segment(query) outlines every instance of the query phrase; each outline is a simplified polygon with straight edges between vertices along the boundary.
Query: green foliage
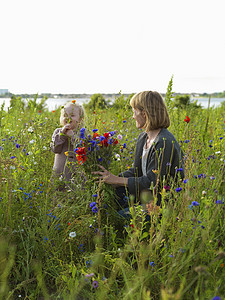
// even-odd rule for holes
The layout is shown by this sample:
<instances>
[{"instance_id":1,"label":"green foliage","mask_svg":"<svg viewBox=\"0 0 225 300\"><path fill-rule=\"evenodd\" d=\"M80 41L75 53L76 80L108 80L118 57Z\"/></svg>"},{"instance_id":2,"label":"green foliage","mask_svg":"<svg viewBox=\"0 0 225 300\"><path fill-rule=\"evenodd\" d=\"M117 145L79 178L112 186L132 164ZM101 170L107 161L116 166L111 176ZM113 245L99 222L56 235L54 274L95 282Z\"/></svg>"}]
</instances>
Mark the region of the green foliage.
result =
<instances>
[{"instance_id":1,"label":"green foliage","mask_svg":"<svg viewBox=\"0 0 225 300\"><path fill-rule=\"evenodd\" d=\"M170 113L173 107L172 99L173 95L173 90L172 92L173 84L173 75L172 75L170 80L168 84L167 91L165 97L165 102L169 113Z\"/></svg>"},{"instance_id":2,"label":"green foliage","mask_svg":"<svg viewBox=\"0 0 225 300\"><path fill-rule=\"evenodd\" d=\"M107 108L108 104L102 94L93 94L91 97L90 101L86 104L84 104L85 109L90 111L94 111L100 109L100 110L105 109Z\"/></svg>"},{"instance_id":3,"label":"green foliage","mask_svg":"<svg viewBox=\"0 0 225 300\"><path fill-rule=\"evenodd\" d=\"M190 104L190 96L188 95L176 95L174 99L174 106L178 108L184 108Z\"/></svg>"},{"instance_id":4,"label":"green foliage","mask_svg":"<svg viewBox=\"0 0 225 300\"><path fill-rule=\"evenodd\" d=\"M134 93L130 94L126 99L125 96L121 94L121 92L120 90L119 96L115 98L115 100L112 106L113 108L118 110L120 109L124 110L125 109L131 109L131 107L129 103L130 103L130 99L133 97Z\"/></svg>"},{"instance_id":5,"label":"green foliage","mask_svg":"<svg viewBox=\"0 0 225 300\"><path fill-rule=\"evenodd\" d=\"M196 110L189 105L179 109L171 110L172 120L170 130L178 140L185 154L185 181L179 181L180 192L176 192L176 186L171 186L169 191L162 190L163 206L150 211L150 222L146 223L142 207L130 205L131 219L123 223L116 213L115 190L104 184L100 184L88 177L78 168L70 189L63 191L55 191L49 181L51 176L54 157L49 148L52 133L59 123L59 109L54 113L43 109L41 113L34 100L27 110L23 105L19 108L16 104L5 112L3 105L0 111L1 120L0 133L0 270L0 299L178 299L211 299L215 296L225 297L225 279L224 266L225 262L224 185L225 138L224 127L225 114L223 107ZM113 131L122 136L121 144L126 143L119 156L110 167L115 175L128 168L133 164L136 139L140 131L136 129L131 110L122 110L112 107L93 113L88 111L87 120L88 129L98 128L100 132ZM97 214L93 212L89 204L95 200L98 209ZM191 118L189 124L184 121L187 115ZM155 199L146 198L147 203Z\"/></svg>"}]
</instances>

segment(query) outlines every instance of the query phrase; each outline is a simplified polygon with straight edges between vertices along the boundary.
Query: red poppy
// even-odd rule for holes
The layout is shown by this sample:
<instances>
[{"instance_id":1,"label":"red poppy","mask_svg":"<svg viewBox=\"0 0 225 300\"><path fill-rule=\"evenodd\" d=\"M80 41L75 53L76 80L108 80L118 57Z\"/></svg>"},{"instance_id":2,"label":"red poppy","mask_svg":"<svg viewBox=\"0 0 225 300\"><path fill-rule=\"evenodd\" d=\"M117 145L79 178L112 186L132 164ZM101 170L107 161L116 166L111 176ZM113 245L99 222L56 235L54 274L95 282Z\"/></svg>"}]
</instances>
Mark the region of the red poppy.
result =
<instances>
[{"instance_id":1,"label":"red poppy","mask_svg":"<svg viewBox=\"0 0 225 300\"><path fill-rule=\"evenodd\" d=\"M114 139L113 141L113 145L114 145L118 144L118 140Z\"/></svg>"},{"instance_id":2,"label":"red poppy","mask_svg":"<svg viewBox=\"0 0 225 300\"><path fill-rule=\"evenodd\" d=\"M107 140L109 137L109 133L107 131L105 134L104 132L104 136Z\"/></svg>"},{"instance_id":3,"label":"red poppy","mask_svg":"<svg viewBox=\"0 0 225 300\"><path fill-rule=\"evenodd\" d=\"M99 138L99 134L97 133L93 133L93 140L95 140L98 136Z\"/></svg>"},{"instance_id":4,"label":"red poppy","mask_svg":"<svg viewBox=\"0 0 225 300\"><path fill-rule=\"evenodd\" d=\"M190 121L190 118L187 116L186 115L186 119L183 120L187 123L191 122Z\"/></svg>"},{"instance_id":5,"label":"red poppy","mask_svg":"<svg viewBox=\"0 0 225 300\"><path fill-rule=\"evenodd\" d=\"M86 147L80 147L76 150L77 158L78 162L80 165L84 163L87 159L85 148Z\"/></svg>"}]
</instances>

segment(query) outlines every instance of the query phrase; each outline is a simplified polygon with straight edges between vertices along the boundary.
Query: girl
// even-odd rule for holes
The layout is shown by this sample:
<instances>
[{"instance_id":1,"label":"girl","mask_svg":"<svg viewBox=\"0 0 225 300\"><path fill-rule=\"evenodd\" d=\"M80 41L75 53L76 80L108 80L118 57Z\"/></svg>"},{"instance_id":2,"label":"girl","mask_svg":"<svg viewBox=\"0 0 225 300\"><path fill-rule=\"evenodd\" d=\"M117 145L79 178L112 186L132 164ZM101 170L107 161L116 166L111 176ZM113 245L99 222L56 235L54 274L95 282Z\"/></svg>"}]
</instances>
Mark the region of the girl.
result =
<instances>
[{"instance_id":1,"label":"girl","mask_svg":"<svg viewBox=\"0 0 225 300\"><path fill-rule=\"evenodd\" d=\"M68 184L76 170L75 162L77 161L75 151L74 153L75 145L78 141L79 137L77 134L84 116L84 112L83 107L75 103L75 99L71 102L66 104L61 110L60 123L63 127L55 130L53 134L52 139L50 146L52 151L55 155L53 170L53 173L51 178L51 182L58 180L63 181ZM61 190L64 188L64 184L58 189Z\"/></svg>"}]
</instances>

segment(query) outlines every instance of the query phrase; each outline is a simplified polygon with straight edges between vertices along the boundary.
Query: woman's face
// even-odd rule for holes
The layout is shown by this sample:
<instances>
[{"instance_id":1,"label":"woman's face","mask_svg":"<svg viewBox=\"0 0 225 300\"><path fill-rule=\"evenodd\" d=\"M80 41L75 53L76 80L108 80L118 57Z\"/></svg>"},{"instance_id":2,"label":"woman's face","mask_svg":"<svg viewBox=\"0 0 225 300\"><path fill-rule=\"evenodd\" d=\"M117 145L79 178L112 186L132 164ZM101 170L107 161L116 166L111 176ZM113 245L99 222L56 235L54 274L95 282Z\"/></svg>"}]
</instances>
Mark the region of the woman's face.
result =
<instances>
[{"instance_id":1,"label":"woman's face","mask_svg":"<svg viewBox=\"0 0 225 300\"><path fill-rule=\"evenodd\" d=\"M136 123L136 127L139 129L143 128L146 122L146 119L145 112L138 109L133 108L133 119L135 119Z\"/></svg>"},{"instance_id":2,"label":"woman's face","mask_svg":"<svg viewBox=\"0 0 225 300\"><path fill-rule=\"evenodd\" d=\"M71 105L64 108L63 117L63 121L64 125L69 124L70 124L72 130L73 129L77 129L79 121L80 121L80 115L79 108L77 106Z\"/></svg>"}]
</instances>

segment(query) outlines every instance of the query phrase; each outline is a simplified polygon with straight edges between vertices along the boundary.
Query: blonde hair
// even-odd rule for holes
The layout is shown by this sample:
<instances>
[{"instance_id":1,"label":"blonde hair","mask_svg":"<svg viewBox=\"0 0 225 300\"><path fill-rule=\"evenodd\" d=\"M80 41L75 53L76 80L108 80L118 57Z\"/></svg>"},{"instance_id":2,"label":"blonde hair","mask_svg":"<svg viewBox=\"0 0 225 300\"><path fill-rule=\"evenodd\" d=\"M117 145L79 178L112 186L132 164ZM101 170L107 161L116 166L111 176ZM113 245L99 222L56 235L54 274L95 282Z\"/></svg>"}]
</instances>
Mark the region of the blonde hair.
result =
<instances>
[{"instance_id":1,"label":"blonde hair","mask_svg":"<svg viewBox=\"0 0 225 300\"><path fill-rule=\"evenodd\" d=\"M60 118L60 125L64 126L63 118L64 116L65 108L72 106L73 107L78 109L79 111L80 124L81 123L83 123L84 116L85 114L84 110L82 106L76 103L71 102L67 102L64 106L62 106Z\"/></svg>"},{"instance_id":2,"label":"blonde hair","mask_svg":"<svg viewBox=\"0 0 225 300\"><path fill-rule=\"evenodd\" d=\"M146 132L150 131L151 130L162 128L168 128L170 125L170 121L169 114L168 114L166 106L162 97L158 92L152 91L144 91L139 93L138 93L133 96L130 101L130 105L135 109L137 109L146 113L146 122L144 126Z\"/></svg>"}]
</instances>

